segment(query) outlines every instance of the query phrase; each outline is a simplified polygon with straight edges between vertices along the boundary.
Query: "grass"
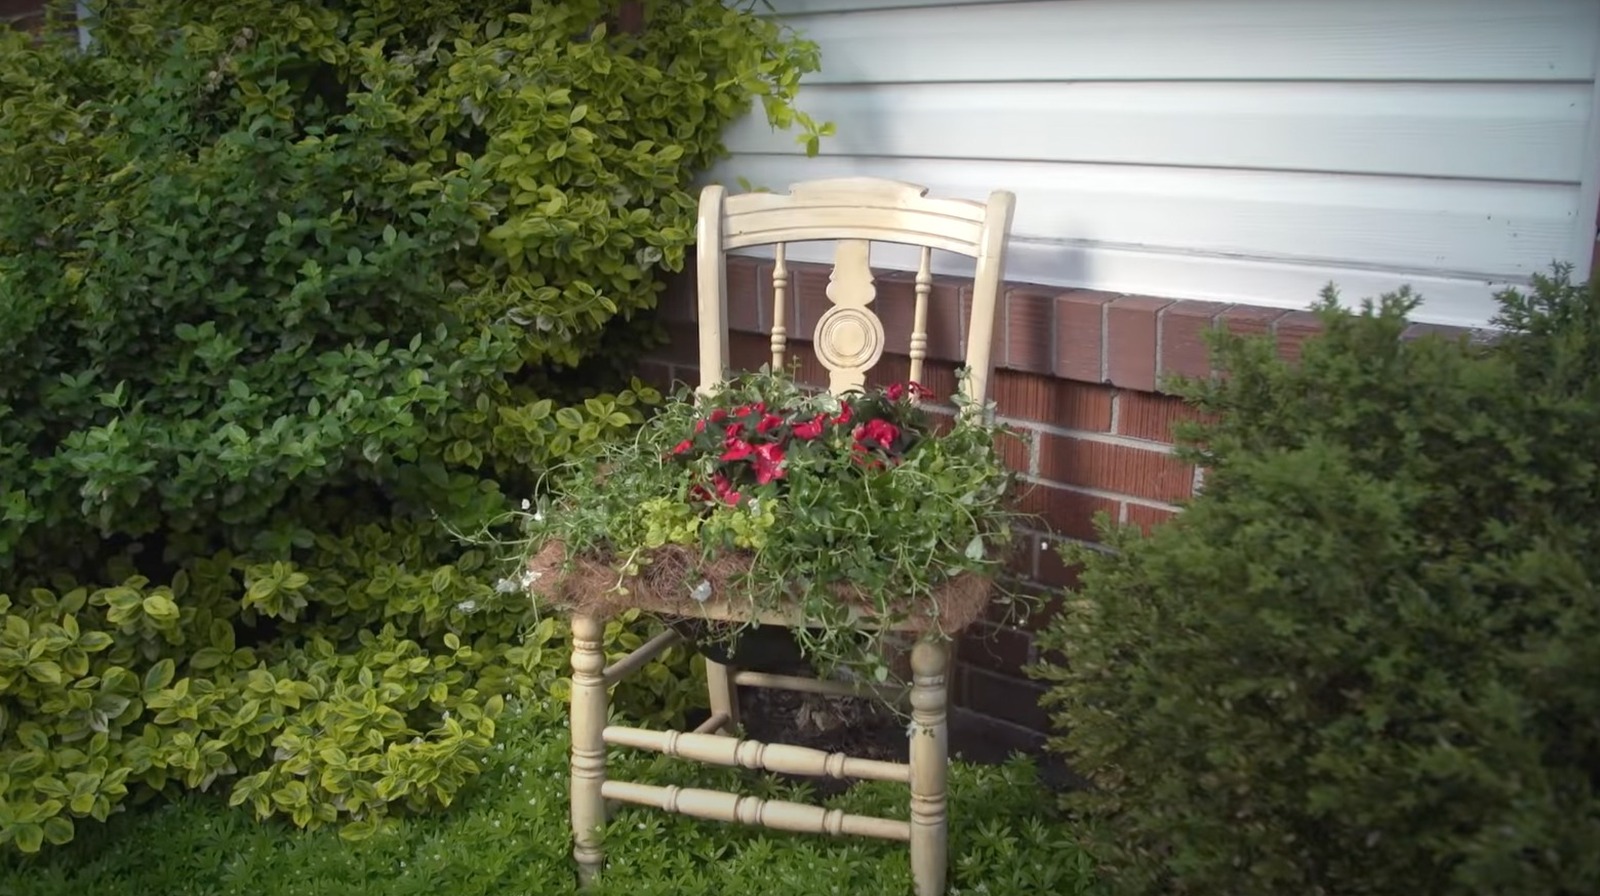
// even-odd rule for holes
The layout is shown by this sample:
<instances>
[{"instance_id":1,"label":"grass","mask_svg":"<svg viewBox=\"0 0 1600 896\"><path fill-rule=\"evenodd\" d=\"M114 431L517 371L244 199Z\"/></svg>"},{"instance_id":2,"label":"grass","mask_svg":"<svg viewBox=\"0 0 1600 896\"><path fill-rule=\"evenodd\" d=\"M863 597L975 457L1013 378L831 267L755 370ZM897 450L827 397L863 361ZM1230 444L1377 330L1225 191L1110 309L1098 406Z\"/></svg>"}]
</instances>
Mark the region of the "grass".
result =
<instances>
[{"instance_id":1,"label":"grass","mask_svg":"<svg viewBox=\"0 0 1600 896\"><path fill-rule=\"evenodd\" d=\"M482 776L449 812L394 820L365 842L347 842L333 829L302 832L281 824L257 822L217 797L191 797L123 812L103 826L81 825L77 841L32 858L0 856L0 892L10 896L384 896L544 896L574 892L566 803L567 741L563 714L550 704L509 714ZM759 894L763 896L907 893L911 884L904 845L781 833L691 819L642 808L623 808L607 831L608 866L595 896L686 894ZM1054 896L1095 893L1090 864L1054 813L1055 796L1039 784L1031 763L1020 757L1003 766L952 765L951 894ZM766 797L806 800L805 789L742 770L716 769L631 751L612 763L616 778L736 790ZM904 786L863 783L826 803L851 811L906 817Z\"/></svg>"}]
</instances>

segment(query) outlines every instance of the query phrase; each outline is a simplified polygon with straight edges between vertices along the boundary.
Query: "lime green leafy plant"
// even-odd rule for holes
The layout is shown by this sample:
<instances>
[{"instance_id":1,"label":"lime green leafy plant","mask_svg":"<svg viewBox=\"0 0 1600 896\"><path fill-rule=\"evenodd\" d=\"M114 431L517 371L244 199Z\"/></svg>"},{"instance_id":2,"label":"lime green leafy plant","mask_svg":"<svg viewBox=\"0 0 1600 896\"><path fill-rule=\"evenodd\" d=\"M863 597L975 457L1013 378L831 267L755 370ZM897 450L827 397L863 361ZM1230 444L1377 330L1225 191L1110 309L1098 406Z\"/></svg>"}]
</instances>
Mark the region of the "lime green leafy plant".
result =
<instances>
[{"instance_id":1,"label":"lime green leafy plant","mask_svg":"<svg viewBox=\"0 0 1600 896\"><path fill-rule=\"evenodd\" d=\"M558 703L508 704L496 745L484 755L481 774L461 794L457 806L444 817L389 817L361 844L344 843L331 829L295 831L280 823L257 823L210 800L188 797L163 807L140 807L80 836L79 841L38 856L0 855L0 891L10 896L131 896L199 894L218 896L557 896L578 893L571 854L566 788L568 744ZM644 808L622 807L605 835L611 858L594 896L668 896L749 892L754 880L770 896L862 895L910 892L909 864L904 846L858 839L799 836L753 827L713 823ZM1052 794L1030 761L1017 757L1002 767L951 763L950 790L952 811L950 896L1084 896L1095 892L1091 867L1054 810ZM615 772L627 778L749 793L766 798L817 801L806 786L745 770L718 769L635 752L613 758ZM905 787L868 781L825 801L827 806L849 812L891 816L905 812Z\"/></svg>"},{"instance_id":2,"label":"lime green leafy plant","mask_svg":"<svg viewBox=\"0 0 1600 896\"><path fill-rule=\"evenodd\" d=\"M780 118L818 54L771 21L712 0L653 4L642 34L614 33L603 2L92 2L94 44L80 53L71 33L0 34L0 397L0 843L32 852L133 801L198 788L303 825L354 819L357 836L391 808L447 805L491 742L501 701L557 683L565 634L496 584L494 557L463 548L450 533L502 514L532 489L541 470L632 430L660 395L622 375L635 351L651 343L659 274L680 268L693 229L692 178L721 153L720 131L758 99ZM639 679L670 716L694 698L678 674ZM613 650L638 642L624 620L607 632ZM664 659L680 674L688 661L679 650Z\"/></svg>"}]
</instances>

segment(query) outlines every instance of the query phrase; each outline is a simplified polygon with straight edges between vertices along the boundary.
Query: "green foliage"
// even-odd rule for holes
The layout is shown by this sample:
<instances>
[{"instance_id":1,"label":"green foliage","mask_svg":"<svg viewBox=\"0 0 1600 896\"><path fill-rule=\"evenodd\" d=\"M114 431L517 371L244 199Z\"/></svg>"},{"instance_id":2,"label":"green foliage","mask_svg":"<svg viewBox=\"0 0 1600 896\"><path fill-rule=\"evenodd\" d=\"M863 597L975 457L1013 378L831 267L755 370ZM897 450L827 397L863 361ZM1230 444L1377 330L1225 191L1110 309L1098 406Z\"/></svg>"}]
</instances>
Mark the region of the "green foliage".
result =
<instances>
[{"instance_id":1,"label":"green foliage","mask_svg":"<svg viewBox=\"0 0 1600 896\"><path fill-rule=\"evenodd\" d=\"M129 800L213 787L256 811L310 825L446 804L479 766L504 698L558 686L565 634L495 582L496 558L462 548L452 533L506 512L547 467L633 429L659 395L617 373L651 337L659 271L679 269L694 227L690 179L720 153L719 132L757 98L787 117L799 74L816 67L815 47L786 38L774 23L712 0L655 5L642 36L607 34L604 2L162 2L98 5L94 50L79 54L69 33L42 41L0 32L0 395L0 841L28 851L72 837L76 819L102 819ZM682 713L689 685L661 670L644 680L671 713ZM638 639L622 622L609 631L609 647L621 651Z\"/></svg>"},{"instance_id":2,"label":"green foliage","mask_svg":"<svg viewBox=\"0 0 1600 896\"><path fill-rule=\"evenodd\" d=\"M1569 283L1561 269L1528 292L1502 295L1504 333L1490 346L1431 338L1401 341L1412 296L1391 295L1353 315L1325 305L1326 336L1307 344L1302 365L1290 367L1264 342L1221 337L1217 357L1228 379L1186 384L1185 393L1217 420L1192 431L1197 459L1209 467L1205 490L1177 520L1148 537L1110 532L1111 553L1076 552L1086 573L1041 645L1065 652L1067 664L1042 668L1062 736L1055 743L1096 786L1075 798L1118 893L1585 894L1600 891L1600 595L1600 456L1600 290Z\"/></svg>"},{"instance_id":3,"label":"green foliage","mask_svg":"<svg viewBox=\"0 0 1600 896\"><path fill-rule=\"evenodd\" d=\"M847 662L883 682L891 672L880 649L881 629L863 639L859 612L891 623L939 618L950 581L962 576L993 578L1002 570L1019 516L1015 509L1015 475L1000 461L995 442L1009 433L956 394L958 416L948 432L936 435L920 384L898 384L836 396L804 389L789 374L764 370L727 381L702 396L678 395L631 440L612 445L555 472L550 496L528 520L525 553L534 558L532 589L558 606L570 596L569 576L581 564L601 564L615 571L615 590L625 594L639 580L687 606L736 593L759 612L797 611L814 625L796 631L803 651L825 668ZM748 569L729 575L719 571L731 555L748 559Z\"/></svg>"},{"instance_id":4,"label":"green foliage","mask_svg":"<svg viewBox=\"0 0 1600 896\"><path fill-rule=\"evenodd\" d=\"M63 849L35 857L0 856L0 891L10 896L201 896L480 896L575 893L566 792L568 746L557 705L537 704L508 711L480 776L463 792L456 809L442 818L390 818L358 845L343 841L331 830L299 832L277 823L258 824L211 801L187 799L159 809L135 808ZM609 861L596 895L643 896L762 892L778 896L897 894L911 891L905 844L778 833L751 827L700 821L644 808L622 807L606 833ZM1027 761L1018 759L999 767L951 765L951 896L1079 896L1094 892L1088 862L1054 815L1051 796ZM718 769L627 751L613 761L618 776L697 787L732 788L770 798L807 799L806 789L743 770ZM826 801L830 807L904 818L905 786L869 783Z\"/></svg>"}]
</instances>

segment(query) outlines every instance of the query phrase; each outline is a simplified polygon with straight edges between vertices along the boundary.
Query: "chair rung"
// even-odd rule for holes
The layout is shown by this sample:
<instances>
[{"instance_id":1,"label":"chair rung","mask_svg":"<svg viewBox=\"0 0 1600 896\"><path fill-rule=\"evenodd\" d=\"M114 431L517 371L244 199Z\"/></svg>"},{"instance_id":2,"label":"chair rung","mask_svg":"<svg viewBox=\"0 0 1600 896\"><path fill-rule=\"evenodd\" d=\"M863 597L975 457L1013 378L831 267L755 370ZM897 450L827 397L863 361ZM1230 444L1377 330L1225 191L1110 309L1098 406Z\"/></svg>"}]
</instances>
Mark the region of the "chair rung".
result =
<instances>
[{"instance_id":1,"label":"chair rung","mask_svg":"<svg viewBox=\"0 0 1600 896\"><path fill-rule=\"evenodd\" d=\"M906 764L865 759L803 747L781 744L771 744L711 734L653 730L610 725L603 730L604 743L654 751L669 756L716 765L761 769L788 774L851 778L910 783L910 767Z\"/></svg>"},{"instance_id":2,"label":"chair rung","mask_svg":"<svg viewBox=\"0 0 1600 896\"><path fill-rule=\"evenodd\" d=\"M615 684L648 662L660 653L682 640L682 636L675 630L667 629L602 671L602 675L607 685Z\"/></svg>"},{"instance_id":3,"label":"chair rung","mask_svg":"<svg viewBox=\"0 0 1600 896\"><path fill-rule=\"evenodd\" d=\"M716 712L694 729L694 733L699 734L709 734L717 731L723 727L729 720L729 714L725 712Z\"/></svg>"},{"instance_id":4,"label":"chair rung","mask_svg":"<svg viewBox=\"0 0 1600 896\"><path fill-rule=\"evenodd\" d=\"M600 789L604 798L653 807L671 812L718 821L735 822L794 832L871 837L905 842L910 840L910 824L906 821L851 814L839 810L702 789L650 785L624 781L606 780Z\"/></svg>"},{"instance_id":5,"label":"chair rung","mask_svg":"<svg viewBox=\"0 0 1600 896\"><path fill-rule=\"evenodd\" d=\"M834 681L805 677L746 671L739 671L734 674L735 685L839 696L861 697L878 695L887 698L893 698L904 694L906 689L902 686Z\"/></svg>"}]
</instances>

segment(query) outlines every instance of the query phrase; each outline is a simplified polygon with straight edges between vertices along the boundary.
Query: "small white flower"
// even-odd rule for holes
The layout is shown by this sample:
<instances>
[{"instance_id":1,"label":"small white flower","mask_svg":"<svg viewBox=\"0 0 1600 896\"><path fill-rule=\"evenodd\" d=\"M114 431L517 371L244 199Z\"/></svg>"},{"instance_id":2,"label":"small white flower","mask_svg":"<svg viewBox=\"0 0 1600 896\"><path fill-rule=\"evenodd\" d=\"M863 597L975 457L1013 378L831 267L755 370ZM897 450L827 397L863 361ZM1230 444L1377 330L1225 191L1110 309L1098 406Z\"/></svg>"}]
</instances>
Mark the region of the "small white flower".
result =
<instances>
[{"instance_id":1,"label":"small white flower","mask_svg":"<svg viewBox=\"0 0 1600 896\"><path fill-rule=\"evenodd\" d=\"M532 517L533 521L537 523L542 523L544 520L544 515L542 510L535 512Z\"/></svg>"},{"instance_id":2,"label":"small white flower","mask_svg":"<svg viewBox=\"0 0 1600 896\"><path fill-rule=\"evenodd\" d=\"M711 583L707 580L702 580L690 591L690 597L697 602L703 603L711 597L712 589Z\"/></svg>"},{"instance_id":3,"label":"small white flower","mask_svg":"<svg viewBox=\"0 0 1600 896\"><path fill-rule=\"evenodd\" d=\"M510 578L502 578L496 582L495 587L496 592L506 594L513 593L519 590L522 584L518 581Z\"/></svg>"},{"instance_id":4,"label":"small white flower","mask_svg":"<svg viewBox=\"0 0 1600 896\"><path fill-rule=\"evenodd\" d=\"M455 608L460 612L470 614L476 611L477 605L475 601L470 599L459 602Z\"/></svg>"},{"instance_id":5,"label":"small white flower","mask_svg":"<svg viewBox=\"0 0 1600 896\"><path fill-rule=\"evenodd\" d=\"M530 509L532 505L530 500L525 498L520 502L521 509L525 511Z\"/></svg>"},{"instance_id":6,"label":"small white flower","mask_svg":"<svg viewBox=\"0 0 1600 896\"><path fill-rule=\"evenodd\" d=\"M748 503L750 513L755 516L759 516L760 512L759 507L759 499L752 498Z\"/></svg>"}]
</instances>

